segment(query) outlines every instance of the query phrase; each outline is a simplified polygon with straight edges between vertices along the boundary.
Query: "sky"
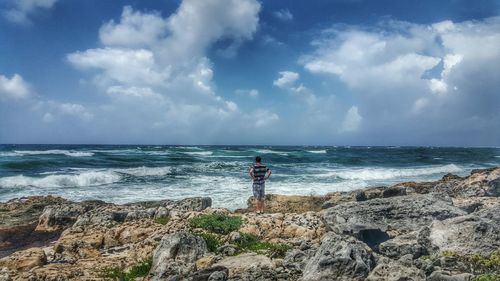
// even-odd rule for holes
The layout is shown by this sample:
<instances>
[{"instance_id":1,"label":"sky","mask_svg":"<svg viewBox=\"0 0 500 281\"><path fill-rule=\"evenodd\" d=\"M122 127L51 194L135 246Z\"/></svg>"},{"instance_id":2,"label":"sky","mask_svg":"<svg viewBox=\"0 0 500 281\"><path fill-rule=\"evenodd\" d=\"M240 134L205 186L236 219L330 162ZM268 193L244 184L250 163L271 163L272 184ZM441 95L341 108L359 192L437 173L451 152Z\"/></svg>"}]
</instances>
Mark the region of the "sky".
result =
<instances>
[{"instance_id":1,"label":"sky","mask_svg":"<svg viewBox=\"0 0 500 281\"><path fill-rule=\"evenodd\" d=\"M0 143L151 144L329 145L500 146L500 1L357 0L273 1L239 0L127 0L113 1L91 0L5 0L0 3Z\"/></svg>"}]
</instances>

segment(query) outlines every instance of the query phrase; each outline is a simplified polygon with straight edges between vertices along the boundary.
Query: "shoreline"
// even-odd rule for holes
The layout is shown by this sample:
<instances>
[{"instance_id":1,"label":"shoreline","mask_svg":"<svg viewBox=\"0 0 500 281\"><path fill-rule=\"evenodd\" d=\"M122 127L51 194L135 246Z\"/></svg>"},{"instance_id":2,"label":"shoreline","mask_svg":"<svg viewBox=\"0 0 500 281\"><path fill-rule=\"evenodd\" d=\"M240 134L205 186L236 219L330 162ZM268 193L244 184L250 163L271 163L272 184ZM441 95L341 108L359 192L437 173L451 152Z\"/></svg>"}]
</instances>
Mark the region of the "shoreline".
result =
<instances>
[{"instance_id":1,"label":"shoreline","mask_svg":"<svg viewBox=\"0 0 500 281\"><path fill-rule=\"evenodd\" d=\"M142 261L151 259L151 266L141 280L164 280L177 274L180 280L206 280L217 271L227 280L261 277L265 280L325 280L324 276L337 276L339 280L391 280L384 277L384 272L416 280L445 280L428 278L439 276L468 276L466 280L482 274L496 273L500 266L486 267L467 260L475 254L495 255L500 246L500 167L470 171L471 175L463 177L447 174L442 179L431 182L405 182L386 187L375 187L346 192L333 192L320 196L294 196L266 194L267 213L256 216L251 206L232 211L221 208L211 208L212 200L206 197L115 204L97 200L75 202L59 197L43 196L14 199L0 203L0 280L22 280L36 276L37 280L83 280L81 277L114 280L101 275L108 269L115 267L126 273ZM202 224L194 225L193 218L204 217L240 218L239 226L227 233L218 233ZM241 247L241 235L258 240L259 249ZM334 261L344 251L353 251L361 256L352 257L339 264ZM166 249L174 246L181 251L172 257ZM328 251L331 261L325 264L323 251ZM452 255L452 260L442 261L444 252ZM189 243L196 243L196 249L186 248ZM214 242L216 237L218 248L209 250ZM202 273L208 276L204 279L195 279ZM423 261L421 257L428 257L432 262ZM172 268L163 265L173 263ZM281 248L277 257L276 248Z\"/></svg>"}]
</instances>

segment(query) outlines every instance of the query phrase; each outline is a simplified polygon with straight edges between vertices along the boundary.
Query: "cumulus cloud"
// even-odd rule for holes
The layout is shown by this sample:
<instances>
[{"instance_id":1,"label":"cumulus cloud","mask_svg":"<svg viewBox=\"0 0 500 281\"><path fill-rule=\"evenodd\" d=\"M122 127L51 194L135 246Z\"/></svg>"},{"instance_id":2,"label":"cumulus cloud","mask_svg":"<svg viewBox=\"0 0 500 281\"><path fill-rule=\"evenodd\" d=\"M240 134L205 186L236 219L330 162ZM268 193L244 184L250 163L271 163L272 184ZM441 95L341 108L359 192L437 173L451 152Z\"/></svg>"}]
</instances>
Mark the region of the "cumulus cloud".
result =
<instances>
[{"instance_id":1,"label":"cumulus cloud","mask_svg":"<svg viewBox=\"0 0 500 281\"><path fill-rule=\"evenodd\" d=\"M259 96L259 91L256 89L237 89L235 92L236 95L248 97L253 98L258 98Z\"/></svg>"},{"instance_id":2,"label":"cumulus cloud","mask_svg":"<svg viewBox=\"0 0 500 281\"><path fill-rule=\"evenodd\" d=\"M344 132L353 132L358 130L361 124L363 118L362 117L359 113L358 111L358 107L356 106L352 106L347 112L345 118L343 122L340 130Z\"/></svg>"},{"instance_id":3,"label":"cumulus cloud","mask_svg":"<svg viewBox=\"0 0 500 281\"><path fill-rule=\"evenodd\" d=\"M273 85L274 85L280 88L287 88L294 85L294 83L301 77L298 73L290 71L281 71L280 73L279 71L280 76L279 78L273 81Z\"/></svg>"},{"instance_id":4,"label":"cumulus cloud","mask_svg":"<svg viewBox=\"0 0 500 281\"><path fill-rule=\"evenodd\" d=\"M35 14L39 10L47 10L53 7L57 0L16 0L11 2L11 8L4 11L3 12L4 17L8 20L14 23L22 24L26 24L31 22L30 17Z\"/></svg>"},{"instance_id":5,"label":"cumulus cloud","mask_svg":"<svg viewBox=\"0 0 500 281\"><path fill-rule=\"evenodd\" d=\"M111 98L110 103L102 106L93 117L105 116L110 121L116 119L125 120L129 128L127 134L132 135L159 134L170 141L178 139L189 142L195 133L198 137L193 141L200 142L200 137L221 139L217 132L224 131L229 136L238 134L238 129L267 127L279 118L277 114L264 110L265 114L259 115L266 120L254 121L249 113L243 112L235 102L218 94L213 80L214 74L212 62L205 53L218 41L230 42L231 50L226 49L221 52L230 52L234 55L241 44L247 40L251 40L258 27L260 4L254 0L219 0L207 1L183 0L176 12L165 18L157 11L138 11L129 6L124 7L120 19L105 22L99 30L99 38L103 47L74 52L67 55L68 62L76 68L91 74L93 84ZM244 94L254 98L260 95L256 89L246 91L240 90L237 94Z\"/></svg>"},{"instance_id":6,"label":"cumulus cloud","mask_svg":"<svg viewBox=\"0 0 500 281\"><path fill-rule=\"evenodd\" d=\"M0 100L14 99L25 99L29 97L31 92L29 84L18 74L14 74L10 79L5 76L0 74Z\"/></svg>"},{"instance_id":7,"label":"cumulus cloud","mask_svg":"<svg viewBox=\"0 0 500 281\"><path fill-rule=\"evenodd\" d=\"M275 11L273 14L276 18L280 20L286 22L294 20L292 19L294 18L292 13L287 9L280 9L282 10Z\"/></svg>"},{"instance_id":8,"label":"cumulus cloud","mask_svg":"<svg viewBox=\"0 0 500 281\"><path fill-rule=\"evenodd\" d=\"M357 108L349 110L354 118L360 109L366 122L363 126L364 132L384 141L388 136L397 134L410 141L419 141L419 139L447 139L451 135L459 135L466 130L475 132L467 134L467 143L471 144L498 143L500 135L495 133L500 122L498 112L500 80L496 79L500 74L500 16L479 21L454 22L446 21L428 25L395 21L381 22L378 26L369 28L363 26L335 27L324 30L312 43L316 50L300 59L305 69L326 78L333 76L347 85L350 93L357 104Z\"/></svg>"}]
</instances>

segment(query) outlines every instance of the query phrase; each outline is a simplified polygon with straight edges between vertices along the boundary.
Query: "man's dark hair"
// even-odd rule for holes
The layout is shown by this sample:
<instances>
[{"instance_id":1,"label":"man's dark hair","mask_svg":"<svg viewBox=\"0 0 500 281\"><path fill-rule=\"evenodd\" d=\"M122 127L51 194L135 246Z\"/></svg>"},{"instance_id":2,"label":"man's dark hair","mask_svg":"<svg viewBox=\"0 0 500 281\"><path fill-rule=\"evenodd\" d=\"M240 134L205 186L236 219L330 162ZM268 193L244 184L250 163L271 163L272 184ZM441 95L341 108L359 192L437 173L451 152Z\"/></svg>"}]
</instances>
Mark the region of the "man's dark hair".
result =
<instances>
[{"instance_id":1,"label":"man's dark hair","mask_svg":"<svg viewBox=\"0 0 500 281\"><path fill-rule=\"evenodd\" d=\"M261 163L261 157L259 156L258 155L255 159L256 163Z\"/></svg>"}]
</instances>

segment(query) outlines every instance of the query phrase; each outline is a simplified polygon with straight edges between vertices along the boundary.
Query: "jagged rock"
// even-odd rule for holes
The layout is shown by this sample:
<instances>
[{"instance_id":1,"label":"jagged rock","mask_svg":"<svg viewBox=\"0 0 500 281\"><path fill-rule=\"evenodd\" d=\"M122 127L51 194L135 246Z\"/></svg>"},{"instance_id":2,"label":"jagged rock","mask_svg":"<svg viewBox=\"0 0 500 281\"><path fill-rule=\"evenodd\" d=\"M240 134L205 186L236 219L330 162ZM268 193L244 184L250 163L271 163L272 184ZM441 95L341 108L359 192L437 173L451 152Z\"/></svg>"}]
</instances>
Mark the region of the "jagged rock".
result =
<instances>
[{"instance_id":1,"label":"jagged rock","mask_svg":"<svg viewBox=\"0 0 500 281\"><path fill-rule=\"evenodd\" d=\"M385 258L380 258L377 265L365 280L370 281L398 281L402 280L409 281L425 281L425 275L423 271L415 267L410 264L404 262L392 260Z\"/></svg>"},{"instance_id":2,"label":"jagged rock","mask_svg":"<svg viewBox=\"0 0 500 281\"><path fill-rule=\"evenodd\" d=\"M156 281L168 279L169 276L181 275L182 276L186 275L194 270L196 261L207 252L207 247L205 242L202 238L194 236L187 232L179 232L173 234L167 235L163 237L160 243L153 253L153 261L150 273L152 276L151 281L157 280Z\"/></svg>"},{"instance_id":3,"label":"jagged rock","mask_svg":"<svg viewBox=\"0 0 500 281\"><path fill-rule=\"evenodd\" d=\"M479 253L478 254L487 255L500 248L500 204L495 207L484 209L474 213L441 221L434 221L430 227L430 232L428 237L431 248L430 250L435 249L441 251L449 251L463 255Z\"/></svg>"},{"instance_id":4,"label":"jagged rock","mask_svg":"<svg viewBox=\"0 0 500 281\"><path fill-rule=\"evenodd\" d=\"M21 271L26 271L38 266L41 266L47 263L47 258L44 251L39 248L30 248L30 249L19 251L7 257L0 259L0 268L4 267L10 270Z\"/></svg>"},{"instance_id":5,"label":"jagged rock","mask_svg":"<svg viewBox=\"0 0 500 281\"><path fill-rule=\"evenodd\" d=\"M223 281L227 279L228 271L228 269L222 266L213 266L215 267L208 268L194 272L188 279L190 281L207 281L211 280L216 281Z\"/></svg>"},{"instance_id":6,"label":"jagged rock","mask_svg":"<svg viewBox=\"0 0 500 281\"><path fill-rule=\"evenodd\" d=\"M439 199L435 195L431 194L421 195L420 194L388 198L374 199L362 202L351 202L338 205L324 211L324 216L327 226L335 232L354 235L372 247L376 247L379 244L387 240L391 237L417 230L422 227L427 225L434 220L441 220L466 214L466 212L458 208L453 206L451 200Z\"/></svg>"},{"instance_id":7,"label":"jagged rock","mask_svg":"<svg viewBox=\"0 0 500 281\"><path fill-rule=\"evenodd\" d=\"M236 256L226 257L221 260L212 266L221 266L227 268L229 271L229 278L240 275L253 269L257 269L261 270L270 269L273 267L271 260L267 257L263 255L259 255L254 253L247 253Z\"/></svg>"},{"instance_id":8,"label":"jagged rock","mask_svg":"<svg viewBox=\"0 0 500 281\"><path fill-rule=\"evenodd\" d=\"M419 231L411 232L410 233L401 235L380 244L378 247L379 252L384 255L391 258L399 258L409 254L413 256L413 258L417 258L427 253L427 250L420 240Z\"/></svg>"},{"instance_id":9,"label":"jagged rock","mask_svg":"<svg viewBox=\"0 0 500 281\"><path fill-rule=\"evenodd\" d=\"M211 207L212 201L213 200L209 197L195 197L191 198L187 198L177 201L173 202L164 206L168 209L179 211L201 211L207 208Z\"/></svg>"},{"instance_id":10,"label":"jagged rock","mask_svg":"<svg viewBox=\"0 0 500 281\"><path fill-rule=\"evenodd\" d=\"M61 229L72 225L76 221L78 216L86 212L88 209L84 206L80 204L70 203L66 203L64 204L53 205L45 207L45 208L39 219L39 222L36 228L37 231L53 231Z\"/></svg>"},{"instance_id":11,"label":"jagged rock","mask_svg":"<svg viewBox=\"0 0 500 281\"><path fill-rule=\"evenodd\" d=\"M305 281L334 280L363 280L375 266L375 260L371 250L367 245L349 236L343 236L333 233L327 233L316 253L314 257L310 259L305 266L301 280Z\"/></svg>"},{"instance_id":12,"label":"jagged rock","mask_svg":"<svg viewBox=\"0 0 500 281\"><path fill-rule=\"evenodd\" d=\"M473 276L472 274L467 273L457 274L453 275L447 272L441 271L435 271L426 279L429 281L468 281L472 280Z\"/></svg>"},{"instance_id":13,"label":"jagged rock","mask_svg":"<svg viewBox=\"0 0 500 281\"><path fill-rule=\"evenodd\" d=\"M462 178L449 180L436 184L433 190L440 192L444 192L454 197L463 196L461 197L480 196L492 196L496 197L500 196L500 168L490 168L492 169L473 170L470 176L463 179Z\"/></svg>"}]
</instances>

